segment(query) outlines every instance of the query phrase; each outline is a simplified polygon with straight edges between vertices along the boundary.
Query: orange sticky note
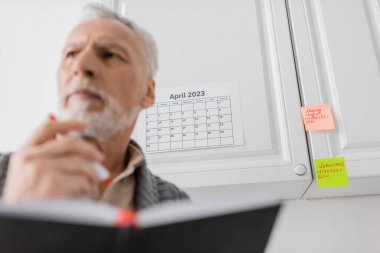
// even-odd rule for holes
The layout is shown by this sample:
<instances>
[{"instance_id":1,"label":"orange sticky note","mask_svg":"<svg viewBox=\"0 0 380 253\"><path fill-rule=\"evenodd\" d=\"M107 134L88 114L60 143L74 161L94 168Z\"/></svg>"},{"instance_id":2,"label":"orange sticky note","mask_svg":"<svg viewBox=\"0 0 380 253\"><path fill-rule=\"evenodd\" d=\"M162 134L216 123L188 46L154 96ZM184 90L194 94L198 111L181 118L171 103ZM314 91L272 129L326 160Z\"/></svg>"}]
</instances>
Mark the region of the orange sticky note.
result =
<instances>
[{"instance_id":1,"label":"orange sticky note","mask_svg":"<svg viewBox=\"0 0 380 253\"><path fill-rule=\"evenodd\" d=\"M317 131L334 130L335 126L330 107L327 105L320 105L316 106L307 106L301 107L301 110L303 118L305 129L308 131Z\"/></svg>"}]
</instances>

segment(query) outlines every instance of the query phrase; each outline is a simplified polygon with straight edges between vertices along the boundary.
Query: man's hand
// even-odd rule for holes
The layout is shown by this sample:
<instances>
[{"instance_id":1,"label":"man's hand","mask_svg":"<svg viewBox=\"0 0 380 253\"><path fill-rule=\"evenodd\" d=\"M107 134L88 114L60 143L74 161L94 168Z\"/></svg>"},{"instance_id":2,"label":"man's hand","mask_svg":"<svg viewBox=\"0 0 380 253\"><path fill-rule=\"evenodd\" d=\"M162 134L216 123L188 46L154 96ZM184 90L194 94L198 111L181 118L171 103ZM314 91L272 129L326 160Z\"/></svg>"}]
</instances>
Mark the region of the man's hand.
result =
<instances>
[{"instance_id":1,"label":"man's hand","mask_svg":"<svg viewBox=\"0 0 380 253\"><path fill-rule=\"evenodd\" d=\"M74 121L68 121L64 122L45 122L19 151L15 153L11 156L8 172L3 195L3 202L10 203L24 200L35 199L58 198L81 198L91 197L94 189L97 185L98 181L97 175L91 167L90 161L96 161L101 162L103 156L99 150L93 145L81 139L72 137L68 135L63 135L62 138L56 139L56 135L76 130L79 131L85 128L86 124Z\"/></svg>"}]
</instances>

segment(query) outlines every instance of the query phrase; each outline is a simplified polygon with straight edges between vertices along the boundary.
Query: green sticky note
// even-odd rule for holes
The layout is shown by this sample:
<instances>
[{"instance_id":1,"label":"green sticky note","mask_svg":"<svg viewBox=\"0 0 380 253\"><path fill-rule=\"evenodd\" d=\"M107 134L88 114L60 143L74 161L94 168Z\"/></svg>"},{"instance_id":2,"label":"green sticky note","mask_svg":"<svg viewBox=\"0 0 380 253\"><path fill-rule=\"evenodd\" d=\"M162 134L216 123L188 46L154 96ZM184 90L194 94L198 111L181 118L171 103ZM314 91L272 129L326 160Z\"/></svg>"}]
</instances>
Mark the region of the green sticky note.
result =
<instances>
[{"instance_id":1,"label":"green sticky note","mask_svg":"<svg viewBox=\"0 0 380 253\"><path fill-rule=\"evenodd\" d=\"M348 178L344 158L326 158L324 159L315 159L314 162L315 167L318 186L322 188L339 187L343 187L348 186Z\"/></svg>"}]
</instances>

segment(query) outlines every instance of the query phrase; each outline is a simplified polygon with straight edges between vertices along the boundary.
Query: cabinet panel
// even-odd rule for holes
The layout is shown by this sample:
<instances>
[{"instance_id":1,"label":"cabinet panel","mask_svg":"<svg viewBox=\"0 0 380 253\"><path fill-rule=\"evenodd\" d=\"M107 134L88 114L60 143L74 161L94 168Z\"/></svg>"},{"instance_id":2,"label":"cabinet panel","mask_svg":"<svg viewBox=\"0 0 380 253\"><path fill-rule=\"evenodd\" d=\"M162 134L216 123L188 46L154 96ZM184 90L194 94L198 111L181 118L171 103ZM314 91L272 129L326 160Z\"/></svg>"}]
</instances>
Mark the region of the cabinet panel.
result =
<instances>
[{"instance_id":1,"label":"cabinet panel","mask_svg":"<svg viewBox=\"0 0 380 253\"><path fill-rule=\"evenodd\" d=\"M303 105L329 104L334 112L337 129L329 132L312 132L308 134L312 158L344 157L349 178L349 187L343 188L318 189L315 181L305 196L310 197L343 196L380 193L380 134L378 130L380 126L378 115L380 87L380 58L379 43L380 15L378 2L370 0L366 1L351 0L347 1L339 1L317 0L313 1L289 0L289 9L303 102Z\"/></svg>"},{"instance_id":2,"label":"cabinet panel","mask_svg":"<svg viewBox=\"0 0 380 253\"><path fill-rule=\"evenodd\" d=\"M120 2L119 10L125 15L136 21L153 33L158 43L160 58L160 69L156 81L156 89L183 87L228 81L237 83L240 96L240 104L244 136L244 145L238 146L153 153L147 153L148 164L154 172L186 189L198 197L207 192L212 195L227 185L237 195L244 193L261 195L259 187L268 189L270 197L293 198L300 198L312 180L305 136L299 111L300 102L285 4L285 1L252 1L244 0L234 1L230 0L216 1L178 1L126 0ZM142 125L133 134L144 148L144 142L137 137L144 133L145 129ZM299 175L295 173L296 164L304 166L305 174Z\"/></svg>"}]
</instances>

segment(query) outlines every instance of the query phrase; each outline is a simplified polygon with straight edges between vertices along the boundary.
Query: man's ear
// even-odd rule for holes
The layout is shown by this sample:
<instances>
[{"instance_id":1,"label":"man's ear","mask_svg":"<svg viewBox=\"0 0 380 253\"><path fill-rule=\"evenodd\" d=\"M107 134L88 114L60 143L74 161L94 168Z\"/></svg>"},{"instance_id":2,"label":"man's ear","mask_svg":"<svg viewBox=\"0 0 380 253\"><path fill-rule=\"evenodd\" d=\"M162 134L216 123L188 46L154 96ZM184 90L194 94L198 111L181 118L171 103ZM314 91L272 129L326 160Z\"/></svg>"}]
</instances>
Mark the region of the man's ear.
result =
<instances>
[{"instance_id":1,"label":"man's ear","mask_svg":"<svg viewBox=\"0 0 380 253\"><path fill-rule=\"evenodd\" d=\"M141 107L144 109L148 108L149 107L154 104L155 100L155 82L152 78L148 83L145 89L144 94L140 103Z\"/></svg>"}]
</instances>

